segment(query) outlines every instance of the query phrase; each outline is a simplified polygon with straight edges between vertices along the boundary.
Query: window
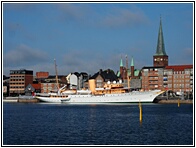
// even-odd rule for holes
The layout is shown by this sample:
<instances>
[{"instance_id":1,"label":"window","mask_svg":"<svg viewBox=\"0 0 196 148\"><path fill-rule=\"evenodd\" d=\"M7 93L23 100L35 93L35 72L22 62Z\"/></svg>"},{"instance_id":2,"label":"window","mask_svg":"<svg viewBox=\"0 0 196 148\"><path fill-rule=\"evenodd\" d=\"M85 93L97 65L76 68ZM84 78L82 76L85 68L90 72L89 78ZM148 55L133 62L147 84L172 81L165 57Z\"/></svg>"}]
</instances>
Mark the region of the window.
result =
<instances>
[{"instance_id":1,"label":"window","mask_svg":"<svg viewBox=\"0 0 196 148\"><path fill-rule=\"evenodd\" d=\"M102 80L97 80L98 83L102 83Z\"/></svg>"},{"instance_id":2,"label":"window","mask_svg":"<svg viewBox=\"0 0 196 148\"><path fill-rule=\"evenodd\" d=\"M189 84L186 84L185 87L188 88L189 88Z\"/></svg>"},{"instance_id":3,"label":"window","mask_svg":"<svg viewBox=\"0 0 196 148\"><path fill-rule=\"evenodd\" d=\"M172 84L168 84L168 88L172 88Z\"/></svg>"},{"instance_id":4,"label":"window","mask_svg":"<svg viewBox=\"0 0 196 148\"><path fill-rule=\"evenodd\" d=\"M186 74L190 74L190 71L186 70L185 73Z\"/></svg>"}]
</instances>

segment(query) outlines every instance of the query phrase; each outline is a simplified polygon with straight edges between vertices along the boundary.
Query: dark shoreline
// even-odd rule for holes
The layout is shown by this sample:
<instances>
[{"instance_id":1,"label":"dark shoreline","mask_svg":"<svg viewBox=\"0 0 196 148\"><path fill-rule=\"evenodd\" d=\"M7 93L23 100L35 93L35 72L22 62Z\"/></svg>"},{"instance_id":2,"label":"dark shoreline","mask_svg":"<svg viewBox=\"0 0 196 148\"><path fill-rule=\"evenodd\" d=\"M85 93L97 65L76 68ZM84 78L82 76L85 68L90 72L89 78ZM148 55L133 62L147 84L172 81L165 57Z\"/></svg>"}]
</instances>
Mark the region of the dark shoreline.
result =
<instances>
[{"instance_id":1,"label":"dark shoreline","mask_svg":"<svg viewBox=\"0 0 196 148\"><path fill-rule=\"evenodd\" d=\"M156 103L163 104L179 104L177 103L184 104L192 104L193 102L193 100L178 100L180 101L176 100L161 100Z\"/></svg>"}]
</instances>

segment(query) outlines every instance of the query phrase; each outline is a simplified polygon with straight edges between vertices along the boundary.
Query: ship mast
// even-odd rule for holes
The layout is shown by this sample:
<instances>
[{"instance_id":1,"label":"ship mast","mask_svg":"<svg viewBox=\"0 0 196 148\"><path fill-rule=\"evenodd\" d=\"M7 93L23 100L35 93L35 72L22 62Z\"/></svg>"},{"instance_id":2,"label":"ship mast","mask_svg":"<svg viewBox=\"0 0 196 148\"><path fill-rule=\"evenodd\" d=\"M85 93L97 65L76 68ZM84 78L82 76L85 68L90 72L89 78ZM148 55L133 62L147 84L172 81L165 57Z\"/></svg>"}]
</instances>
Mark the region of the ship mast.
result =
<instances>
[{"instance_id":1,"label":"ship mast","mask_svg":"<svg viewBox=\"0 0 196 148\"><path fill-rule=\"evenodd\" d=\"M128 59L126 54L126 63L127 75L127 84L128 90L130 87L129 81L128 68Z\"/></svg>"},{"instance_id":2,"label":"ship mast","mask_svg":"<svg viewBox=\"0 0 196 148\"><path fill-rule=\"evenodd\" d=\"M55 68L56 76L56 84L59 91L59 89L58 76L57 69L56 60L54 59Z\"/></svg>"}]
</instances>

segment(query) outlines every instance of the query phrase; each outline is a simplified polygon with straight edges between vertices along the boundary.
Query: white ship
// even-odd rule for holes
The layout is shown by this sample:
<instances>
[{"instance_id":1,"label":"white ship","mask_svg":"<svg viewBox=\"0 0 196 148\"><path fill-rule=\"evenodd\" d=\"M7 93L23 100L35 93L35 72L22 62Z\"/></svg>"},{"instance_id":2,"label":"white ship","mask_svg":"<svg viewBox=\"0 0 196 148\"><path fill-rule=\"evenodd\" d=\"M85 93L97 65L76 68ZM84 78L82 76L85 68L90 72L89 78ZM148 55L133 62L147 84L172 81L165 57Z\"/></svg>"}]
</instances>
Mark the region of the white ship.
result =
<instances>
[{"instance_id":1,"label":"white ship","mask_svg":"<svg viewBox=\"0 0 196 148\"><path fill-rule=\"evenodd\" d=\"M60 103L66 103L85 104L92 104L111 103L130 103L135 102L133 103L140 102L153 102L154 99L160 94L164 92L164 91L159 90L147 91L138 91L128 92L129 88L124 88L122 84L107 84L102 88L95 88L95 81L96 80L93 79L89 80L89 82L90 90L86 90L76 91L77 90L69 91L63 91L63 88L59 89L58 93L51 93L44 96L41 94L39 94L35 97L41 101L45 102Z\"/></svg>"},{"instance_id":2,"label":"white ship","mask_svg":"<svg viewBox=\"0 0 196 148\"><path fill-rule=\"evenodd\" d=\"M129 92L130 87L128 82L128 87L126 88L123 87L122 83L116 83L116 82L111 84L110 82L106 84L105 84L103 88L96 88L95 79L90 79L89 82L89 86L90 90L65 90L65 86L59 89L59 87L57 93L40 94L36 94L36 98L41 101L43 102L60 103L68 103L85 104L89 104L110 103L122 103L143 102L153 102L154 99L160 94L164 92L164 91L159 90L149 91L139 91ZM58 86L58 78L56 64L56 60L55 63L56 76L57 88ZM127 74L127 78L129 82L129 78Z\"/></svg>"}]
</instances>

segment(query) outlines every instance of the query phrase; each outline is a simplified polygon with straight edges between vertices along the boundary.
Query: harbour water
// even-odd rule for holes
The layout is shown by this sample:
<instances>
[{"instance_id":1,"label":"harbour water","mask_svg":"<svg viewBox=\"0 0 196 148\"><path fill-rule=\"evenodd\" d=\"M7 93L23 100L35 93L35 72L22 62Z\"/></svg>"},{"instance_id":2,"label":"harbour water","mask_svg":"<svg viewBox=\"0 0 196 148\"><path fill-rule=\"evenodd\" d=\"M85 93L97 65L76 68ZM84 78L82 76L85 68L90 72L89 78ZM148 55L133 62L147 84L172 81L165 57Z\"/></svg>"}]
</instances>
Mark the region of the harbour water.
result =
<instances>
[{"instance_id":1,"label":"harbour water","mask_svg":"<svg viewBox=\"0 0 196 148\"><path fill-rule=\"evenodd\" d=\"M143 114L142 122L139 121L139 109L138 104L118 104L96 105L75 105L40 103L19 103L3 102L3 145L184 145L194 145L193 138L194 140L193 127L193 104L181 104L179 108L177 104L142 104L142 110Z\"/></svg>"}]
</instances>

